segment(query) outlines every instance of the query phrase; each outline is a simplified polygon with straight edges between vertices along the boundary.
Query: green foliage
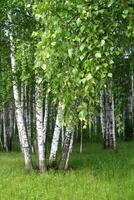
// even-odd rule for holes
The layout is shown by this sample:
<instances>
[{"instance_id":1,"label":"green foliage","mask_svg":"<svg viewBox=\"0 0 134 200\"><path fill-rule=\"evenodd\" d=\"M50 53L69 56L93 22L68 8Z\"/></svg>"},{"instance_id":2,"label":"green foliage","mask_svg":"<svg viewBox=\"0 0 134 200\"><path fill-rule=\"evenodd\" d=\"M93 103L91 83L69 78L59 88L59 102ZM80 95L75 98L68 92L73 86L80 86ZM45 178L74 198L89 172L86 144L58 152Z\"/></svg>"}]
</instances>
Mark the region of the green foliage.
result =
<instances>
[{"instance_id":1,"label":"green foliage","mask_svg":"<svg viewBox=\"0 0 134 200\"><path fill-rule=\"evenodd\" d=\"M78 113L74 105L80 105L81 99L87 105L93 106L93 102L98 103L97 97L101 89L107 81L109 82L112 77L112 71L115 64L114 60L119 56L124 55L126 48L125 42L132 38L132 33L126 34L126 29L132 31L132 9L126 6L125 2L115 1L100 1L88 3L87 1L66 1L62 2L57 0L54 1L46 0L34 5L35 19L41 23L41 28L34 34L39 40L36 53L36 62L35 64L38 70L44 70L44 80L50 84L51 91L55 98L60 99L64 105L65 109L69 112L73 109L73 113L81 120L87 118L87 112L81 105ZM124 42L119 43L122 37L124 37Z\"/></svg>"}]
</instances>

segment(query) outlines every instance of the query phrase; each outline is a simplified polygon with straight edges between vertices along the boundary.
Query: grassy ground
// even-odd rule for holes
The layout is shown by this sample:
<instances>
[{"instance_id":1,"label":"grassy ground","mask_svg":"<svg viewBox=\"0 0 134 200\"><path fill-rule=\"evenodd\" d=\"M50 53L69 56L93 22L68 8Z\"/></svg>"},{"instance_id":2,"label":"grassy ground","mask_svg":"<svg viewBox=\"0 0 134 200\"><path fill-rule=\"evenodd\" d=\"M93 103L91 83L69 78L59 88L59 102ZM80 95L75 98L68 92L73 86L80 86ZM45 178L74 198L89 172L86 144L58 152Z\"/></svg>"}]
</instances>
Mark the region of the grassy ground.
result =
<instances>
[{"instance_id":1,"label":"grassy ground","mask_svg":"<svg viewBox=\"0 0 134 200\"><path fill-rule=\"evenodd\" d=\"M27 174L23 169L23 164L21 154L15 152L8 154L4 153L0 153L0 200L134 200L134 143L123 143L118 145L119 147L117 153L111 151L103 150L100 145L95 144L91 144L85 145L84 152L80 155L78 152L77 148L75 148L70 164L72 168L68 171L66 173L62 172L58 172L50 171L45 174L38 174L34 172Z\"/></svg>"}]
</instances>

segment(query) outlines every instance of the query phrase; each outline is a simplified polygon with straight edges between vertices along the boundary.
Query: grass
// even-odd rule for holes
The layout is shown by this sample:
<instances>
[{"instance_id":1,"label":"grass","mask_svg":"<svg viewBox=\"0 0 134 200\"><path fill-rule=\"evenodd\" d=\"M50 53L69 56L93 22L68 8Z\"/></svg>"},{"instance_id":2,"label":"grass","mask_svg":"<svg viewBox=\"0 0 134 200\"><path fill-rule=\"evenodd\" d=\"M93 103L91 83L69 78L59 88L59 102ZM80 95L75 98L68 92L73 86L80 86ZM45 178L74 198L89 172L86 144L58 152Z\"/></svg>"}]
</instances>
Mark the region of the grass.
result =
<instances>
[{"instance_id":1,"label":"grass","mask_svg":"<svg viewBox=\"0 0 134 200\"><path fill-rule=\"evenodd\" d=\"M35 172L28 174L24 171L22 157L20 153L14 152L9 154L5 153L0 153L0 200L134 200L134 143L130 142L122 143L118 145L118 153L108 150L103 150L100 145L96 144L85 144L84 149L82 154L79 154L77 146L75 149L72 156L70 163L71 169L66 172L50 171L45 174L38 174Z\"/></svg>"}]
</instances>

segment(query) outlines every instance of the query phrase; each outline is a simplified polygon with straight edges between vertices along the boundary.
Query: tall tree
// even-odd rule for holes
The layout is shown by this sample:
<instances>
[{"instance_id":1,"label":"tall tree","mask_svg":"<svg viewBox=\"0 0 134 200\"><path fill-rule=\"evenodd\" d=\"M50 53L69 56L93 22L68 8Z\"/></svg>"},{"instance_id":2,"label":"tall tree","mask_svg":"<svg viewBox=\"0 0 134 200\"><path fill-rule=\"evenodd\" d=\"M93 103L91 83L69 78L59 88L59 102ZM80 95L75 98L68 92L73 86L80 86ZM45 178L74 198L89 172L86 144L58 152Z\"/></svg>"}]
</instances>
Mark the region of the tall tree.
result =
<instances>
[{"instance_id":1,"label":"tall tree","mask_svg":"<svg viewBox=\"0 0 134 200\"><path fill-rule=\"evenodd\" d=\"M13 22L12 21L12 17L11 12L8 13L9 27L9 33L10 49L10 53L11 65L13 77L13 92L15 104L15 108L16 118L19 135L20 142L22 149L24 157L25 167L28 170L32 169L32 163L31 159L30 148L26 131L26 129L23 116L23 111L21 106L19 93L17 85L16 74L16 67L15 52L15 48L13 36L13 31L12 26Z\"/></svg>"}]
</instances>

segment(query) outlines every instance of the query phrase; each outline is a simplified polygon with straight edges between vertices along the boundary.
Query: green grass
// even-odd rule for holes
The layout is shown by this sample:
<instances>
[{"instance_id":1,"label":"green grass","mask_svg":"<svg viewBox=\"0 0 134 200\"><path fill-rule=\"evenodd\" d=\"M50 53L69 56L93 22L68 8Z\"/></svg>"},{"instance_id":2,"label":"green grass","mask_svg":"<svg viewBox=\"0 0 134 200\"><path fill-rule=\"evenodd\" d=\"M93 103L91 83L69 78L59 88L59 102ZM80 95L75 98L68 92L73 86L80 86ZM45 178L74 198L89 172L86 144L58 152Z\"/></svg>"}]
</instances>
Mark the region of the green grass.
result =
<instances>
[{"instance_id":1,"label":"green grass","mask_svg":"<svg viewBox=\"0 0 134 200\"><path fill-rule=\"evenodd\" d=\"M71 169L66 172L53 171L43 174L38 174L37 172L33 172L27 175L23 168L23 163L21 154L14 152L9 154L5 153L0 153L0 200L134 200L134 143L130 142L131 143L122 143L118 145L118 153L108 150L103 150L100 145L94 144L87 144L84 146L84 150L81 156L78 152L78 148L76 147L73 153L70 164Z\"/></svg>"}]
</instances>

